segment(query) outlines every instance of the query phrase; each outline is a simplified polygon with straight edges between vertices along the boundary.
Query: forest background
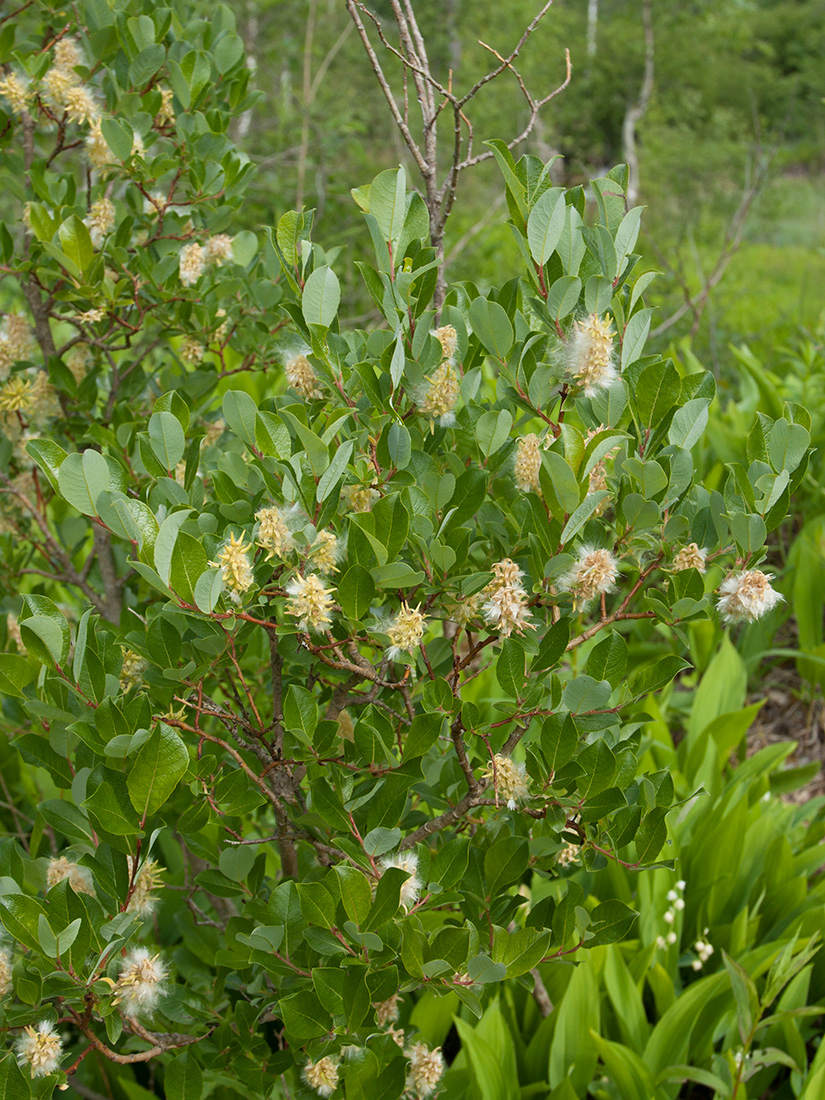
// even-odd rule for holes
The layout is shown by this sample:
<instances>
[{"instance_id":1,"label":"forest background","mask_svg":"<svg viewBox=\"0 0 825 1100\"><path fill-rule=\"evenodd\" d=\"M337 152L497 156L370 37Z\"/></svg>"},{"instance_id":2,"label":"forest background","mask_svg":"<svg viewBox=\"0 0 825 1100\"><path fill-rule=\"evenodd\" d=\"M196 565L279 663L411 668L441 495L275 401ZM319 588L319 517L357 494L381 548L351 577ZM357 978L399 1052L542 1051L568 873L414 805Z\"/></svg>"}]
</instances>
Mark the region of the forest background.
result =
<instances>
[{"instance_id":1,"label":"forest background","mask_svg":"<svg viewBox=\"0 0 825 1100\"><path fill-rule=\"evenodd\" d=\"M652 289L661 341L691 348L727 389L734 360L728 345L747 341L757 355L775 352L801 325L813 329L821 322L825 261L825 194L821 183L825 160L825 5L819 0L654 0L648 30L642 0L581 0L555 4L521 54L518 70L535 96L547 94L565 78L565 47L570 49L573 77L565 91L545 107L521 149L546 159L559 152L554 182L571 187L627 159L628 115L636 111L637 188L647 209L640 247L650 268L662 268L665 255L672 266ZM344 5L333 0L251 0L237 16L261 99L252 111L237 120L235 138L258 166L243 211L244 225L272 225L285 209L314 206L324 238L354 253L367 246L349 189L383 169L406 163L413 183L420 183ZM457 88L468 88L488 67L492 55L479 42L506 54L539 7L530 0L423 1L416 6L435 74L445 82L451 70ZM493 160L464 174L447 241L448 280L471 279L483 288L517 257ZM507 72L472 103L471 119L478 142L521 132L530 113L515 79ZM341 264L350 277L343 291L353 315L368 310L370 302L350 263ZM686 290L697 299L721 260L726 269L700 317L684 307ZM389 2L371 5L379 17L393 18ZM646 61L652 68L652 83L645 89Z\"/></svg>"}]
</instances>

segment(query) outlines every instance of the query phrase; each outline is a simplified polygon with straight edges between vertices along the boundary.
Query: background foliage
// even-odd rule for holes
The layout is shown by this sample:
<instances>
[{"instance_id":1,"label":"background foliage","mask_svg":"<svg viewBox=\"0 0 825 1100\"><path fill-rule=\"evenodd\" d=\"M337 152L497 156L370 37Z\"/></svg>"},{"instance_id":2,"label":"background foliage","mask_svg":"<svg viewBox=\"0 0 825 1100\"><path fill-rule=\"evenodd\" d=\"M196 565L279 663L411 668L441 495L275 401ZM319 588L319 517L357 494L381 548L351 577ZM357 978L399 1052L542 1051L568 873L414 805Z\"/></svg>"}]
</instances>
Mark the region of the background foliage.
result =
<instances>
[{"instance_id":1,"label":"background foliage","mask_svg":"<svg viewBox=\"0 0 825 1100\"><path fill-rule=\"evenodd\" d=\"M423 203L407 193L398 145L338 7L214 9L90 3L82 11L79 56L58 52L78 32L67 14L38 3L2 25L5 73L27 74L25 111L5 94L3 293L33 328L4 321L3 451L7 652L0 666L4 688L2 902L15 999L3 1001L9 1030L53 1018L79 1067L70 1084L84 1095L313 1094L299 1070L356 1044L360 1058L337 1066L339 1096L427 1094L411 1072L411 1042L445 1047L444 1095L603 1097L819 1095L821 804L783 802L817 767L787 767L792 741L749 755L748 730L761 708L746 703L767 660L794 668L794 689L815 711L824 668L820 458L820 339L790 331L781 353L765 338L763 296L740 329L715 316L662 360L641 294L650 289L664 317L679 306L678 279L638 276L687 240L695 255L716 256L753 142L753 117L777 152L750 225L766 236L767 204L812 191L821 111L811 4L654 9L658 67L682 77L655 94L644 116L640 178L654 245L625 206L626 171L592 171L622 155L622 123L642 77L644 46L632 8L600 4L597 49L532 140L553 167L495 152L507 189L480 165L455 209L445 323L455 326L460 379L431 331L434 270ZM674 555L687 540L750 567L767 551L787 602L732 633L707 613L725 569L672 571ZM624 381L582 396L570 357L574 318L612 312ZM470 14L453 4L445 22L421 5L433 63L475 77ZM173 971L153 1012L129 1014L123 963L143 942ZM322 530L339 539L328 634L306 633L314 612L298 580L321 562ZM620 557L619 591L583 609L570 577L591 543ZM489 613L493 564L514 557L527 576L513 598L534 625L498 632ZM522 107L501 80L473 118L479 137L516 132ZM582 43L582 11L547 19L544 48ZM47 1092L57 1077L27 1078L7 1056L0 1068L8 1095ZM533 484L519 483L517 439L536 432L544 438ZM793 234L761 244L779 287L795 245ZM497 45L513 24L474 5L479 36ZM401 1047L376 1009L400 991ZM289 531L267 541L260 512L273 504ZM526 78L547 80L535 40L523 57ZM417 602L428 622L399 634L399 613ZM259 51L276 16L283 34L277 57ZM354 100L344 105L334 67L344 67ZM703 64L688 64L686 19ZM288 212L295 193L318 212ZM698 158L674 171L675 147ZM59 856L76 868L56 883Z\"/></svg>"}]
</instances>

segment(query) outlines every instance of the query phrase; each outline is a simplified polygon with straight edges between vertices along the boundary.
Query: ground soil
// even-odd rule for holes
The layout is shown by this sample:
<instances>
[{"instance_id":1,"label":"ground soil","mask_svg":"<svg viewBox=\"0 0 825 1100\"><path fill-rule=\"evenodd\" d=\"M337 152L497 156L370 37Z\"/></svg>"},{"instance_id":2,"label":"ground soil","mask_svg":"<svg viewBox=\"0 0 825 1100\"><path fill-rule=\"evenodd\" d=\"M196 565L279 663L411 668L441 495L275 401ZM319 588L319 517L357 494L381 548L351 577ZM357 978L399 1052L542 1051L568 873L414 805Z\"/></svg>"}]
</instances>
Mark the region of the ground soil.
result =
<instances>
[{"instance_id":1,"label":"ground soil","mask_svg":"<svg viewBox=\"0 0 825 1100\"><path fill-rule=\"evenodd\" d=\"M800 767L816 763L820 766L817 774L802 787L785 795L786 799L795 803L802 803L825 793L825 702L820 690L814 691L809 683L800 678L793 662L773 667L760 683L758 692L751 693L747 701L751 703L766 699L748 735L748 747L749 755L770 744L781 741L797 741L797 748L788 760L788 766Z\"/></svg>"}]
</instances>

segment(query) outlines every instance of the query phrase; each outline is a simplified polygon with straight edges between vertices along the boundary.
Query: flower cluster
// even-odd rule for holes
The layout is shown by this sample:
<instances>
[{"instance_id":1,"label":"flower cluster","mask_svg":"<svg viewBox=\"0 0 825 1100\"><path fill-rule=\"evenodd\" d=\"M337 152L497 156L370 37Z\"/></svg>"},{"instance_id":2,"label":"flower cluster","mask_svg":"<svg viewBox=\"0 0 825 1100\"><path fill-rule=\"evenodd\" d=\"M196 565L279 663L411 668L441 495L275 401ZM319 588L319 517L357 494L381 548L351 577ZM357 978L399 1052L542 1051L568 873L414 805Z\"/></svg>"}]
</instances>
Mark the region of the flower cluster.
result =
<instances>
[{"instance_id":1,"label":"flower cluster","mask_svg":"<svg viewBox=\"0 0 825 1100\"><path fill-rule=\"evenodd\" d=\"M289 359L285 365L285 373L288 385L297 393L306 400L311 400L322 396L317 374L305 354L298 354Z\"/></svg>"},{"instance_id":2,"label":"flower cluster","mask_svg":"<svg viewBox=\"0 0 825 1100\"><path fill-rule=\"evenodd\" d=\"M0 95L7 100L14 114L22 115L27 109L32 96L31 91L15 72L10 72L0 83Z\"/></svg>"},{"instance_id":3,"label":"flower cluster","mask_svg":"<svg viewBox=\"0 0 825 1100\"><path fill-rule=\"evenodd\" d=\"M338 571L337 563L343 554L340 541L332 530L320 530L310 551L314 565L321 574L328 575Z\"/></svg>"},{"instance_id":4,"label":"flower cluster","mask_svg":"<svg viewBox=\"0 0 825 1100\"><path fill-rule=\"evenodd\" d=\"M266 561L270 560L274 557L283 557L294 549L294 542L282 510L275 506L271 506L258 511L255 516L259 526L256 542L266 551Z\"/></svg>"},{"instance_id":5,"label":"flower cluster","mask_svg":"<svg viewBox=\"0 0 825 1100\"><path fill-rule=\"evenodd\" d=\"M494 579L481 591L485 601L483 608L483 614L488 623L497 627L501 636L508 637L514 632L520 634L527 628L536 628L529 620L527 605L527 594L521 582L522 572L511 559L505 559L493 565Z\"/></svg>"},{"instance_id":6,"label":"flower cluster","mask_svg":"<svg viewBox=\"0 0 825 1100\"><path fill-rule=\"evenodd\" d=\"M11 366L15 363L29 358L34 349L34 341L30 327L26 318L15 312L10 312L4 319L0 328L0 381L5 381L8 377Z\"/></svg>"},{"instance_id":7,"label":"flower cluster","mask_svg":"<svg viewBox=\"0 0 825 1100\"><path fill-rule=\"evenodd\" d=\"M409 850L393 855L384 857L381 861L380 867L382 872L394 867L408 873L408 877L401 887L399 901L407 912L417 903L424 884L418 873L418 857L414 851Z\"/></svg>"},{"instance_id":8,"label":"flower cluster","mask_svg":"<svg viewBox=\"0 0 825 1100\"><path fill-rule=\"evenodd\" d=\"M379 491L370 486L354 485L348 485L341 490L341 501L349 511L361 513L370 511L380 497Z\"/></svg>"},{"instance_id":9,"label":"flower cluster","mask_svg":"<svg viewBox=\"0 0 825 1100\"><path fill-rule=\"evenodd\" d=\"M176 120L173 105L173 93L170 88L162 87L160 90L162 99L160 107L154 119L154 126L161 127L168 124L173 125Z\"/></svg>"},{"instance_id":10,"label":"flower cluster","mask_svg":"<svg viewBox=\"0 0 825 1100\"><path fill-rule=\"evenodd\" d=\"M252 568L248 556L248 552L251 548L251 544L245 542L245 538L243 534L237 537L231 532L229 539L224 545L217 557L217 561L211 564L219 566L222 572L223 585L229 590L229 598L236 603L240 603L241 594L245 593L251 586L253 582Z\"/></svg>"},{"instance_id":11,"label":"flower cluster","mask_svg":"<svg viewBox=\"0 0 825 1100\"><path fill-rule=\"evenodd\" d=\"M111 231L115 224L115 208L110 199L104 197L92 203L87 216L83 219L85 225L89 228L92 245L96 248L100 248L107 234Z\"/></svg>"},{"instance_id":12,"label":"flower cluster","mask_svg":"<svg viewBox=\"0 0 825 1100\"><path fill-rule=\"evenodd\" d=\"M612 448L596 462L590 470L588 477L588 488L590 494L607 490L607 460L616 448ZM607 508L609 502L606 498L601 500L594 510L593 517L601 516ZM600 425L596 428L589 430L586 434L586 443L590 442L596 435L605 430L604 425Z\"/></svg>"},{"instance_id":13,"label":"flower cluster","mask_svg":"<svg viewBox=\"0 0 825 1100\"><path fill-rule=\"evenodd\" d=\"M232 260L232 250L233 238L226 234L217 234L207 240L205 251L205 261L220 268L224 263Z\"/></svg>"},{"instance_id":14,"label":"flower cluster","mask_svg":"<svg viewBox=\"0 0 825 1100\"><path fill-rule=\"evenodd\" d=\"M442 359L444 359L452 361L457 349L457 332L453 325L447 325L434 330L433 335L441 344L442 352Z\"/></svg>"},{"instance_id":15,"label":"flower cluster","mask_svg":"<svg viewBox=\"0 0 825 1100\"><path fill-rule=\"evenodd\" d=\"M189 287L195 284L203 274L206 262L205 252L202 246L195 241L181 248L179 259L179 274L181 283L185 286Z\"/></svg>"},{"instance_id":16,"label":"flower cluster","mask_svg":"<svg viewBox=\"0 0 825 1100\"><path fill-rule=\"evenodd\" d=\"M146 666L145 660L138 654L130 649L125 649L123 653L122 664L119 680L121 691L125 693L141 684L143 671Z\"/></svg>"},{"instance_id":17,"label":"flower cluster","mask_svg":"<svg viewBox=\"0 0 825 1100\"><path fill-rule=\"evenodd\" d=\"M482 593L476 593L461 600L457 601L450 607L449 614L450 619L460 627L466 627L479 618L482 612Z\"/></svg>"},{"instance_id":18,"label":"flower cluster","mask_svg":"<svg viewBox=\"0 0 825 1100\"><path fill-rule=\"evenodd\" d=\"M766 574L759 570L750 570L732 574L723 581L719 589L718 609L726 623L754 622L785 598L773 589L770 582L773 578L773 574Z\"/></svg>"},{"instance_id":19,"label":"flower cluster","mask_svg":"<svg viewBox=\"0 0 825 1100\"><path fill-rule=\"evenodd\" d=\"M117 1002L126 1016L133 1019L142 1014L152 1014L164 991L163 984L167 977L167 969L158 954L152 955L146 947L141 946L130 951L122 961L119 975L115 988Z\"/></svg>"},{"instance_id":20,"label":"flower cluster","mask_svg":"<svg viewBox=\"0 0 825 1100\"><path fill-rule=\"evenodd\" d=\"M84 342L76 343L64 356L63 360L65 364L71 372L78 386L88 372L89 367L93 361L90 349L88 344Z\"/></svg>"},{"instance_id":21,"label":"flower cluster","mask_svg":"<svg viewBox=\"0 0 825 1100\"><path fill-rule=\"evenodd\" d=\"M440 1048L430 1049L425 1043L420 1042L413 1045L409 1050L405 1052L410 1061L405 1088L420 1100L429 1096L434 1092L445 1070L445 1064Z\"/></svg>"},{"instance_id":22,"label":"flower cluster","mask_svg":"<svg viewBox=\"0 0 825 1100\"><path fill-rule=\"evenodd\" d=\"M698 547L696 543L689 543L681 548L674 557L671 567L672 572L677 572L692 568L696 569L701 573L705 573L706 567L707 550Z\"/></svg>"},{"instance_id":23,"label":"flower cluster","mask_svg":"<svg viewBox=\"0 0 825 1100\"><path fill-rule=\"evenodd\" d=\"M706 963L714 953L714 949L707 938L710 929L706 927L701 938L695 942L694 947L698 957L692 961L691 966L693 970L697 972L701 970Z\"/></svg>"},{"instance_id":24,"label":"flower cluster","mask_svg":"<svg viewBox=\"0 0 825 1100\"><path fill-rule=\"evenodd\" d=\"M12 985L12 962L9 953L0 947L0 998L2 998Z\"/></svg>"},{"instance_id":25,"label":"flower cluster","mask_svg":"<svg viewBox=\"0 0 825 1100\"><path fill-rule=\"evenodd\" d=\"M75 893L83 893L94 896L95 892L90 871L64 856L50 859L47 869L47 885L49 889L68 878L69 884Z\"/></svg>"},{"instance_id":26,"label":"flower cluster","mask_svg":"<svg viewBox=\"0 0 825 1100\"><path fill-rule=\"evenodd\" d=\"M400 1012L400 995L397 992L388 999L375 1005L375 1013L378 1026L383 1027L398 1021Z\"/></svg>"},{"instance_id":27,"label":"flower cluster","mask_svg":"<svg viewBox=\"0 0 825 1100\"><path fill-rule=\"evenodd\" d=\"M613 330L610 322L593 313L583 320L575 322L572 336L567 351L568 357L567 370L581 386L585 396L592 397L600 390L606 388L618 377L613 358Z\"/></svg>"},{"instance_id":28,"label":"flower cluster","mask_svg":"<svg viewBox=\"0 0 825 1100\"><path fill-rule=\"evenodd\" d=\"M516 809L519 802L523 801L529 797L529 781L524 764L515 762L508 757L500 754L495 754L490 765L483 774L483 778L492 782L496 793L496 799L500 798L506 800L507 806L511 811Z\"/></svg>"},{"instance_id":29,"label":"flower cluster","mask_svg":"<svg viewBox=\"0 0 825 1100\"><path fill-rule=\"evenodd\" d=\"M676 919L677 913L683 911L686 905L682 896L686 885L685 880L678 880L675 888L667 892L667 899L671 904L664 914L663 919L670 929L665 936L660 935L655 939L656 947L660 949L674 945L678 940L677 934L672 927Z\"/></svg>"},{"instance_id":30,"label":"flower cluster","mask_svg":"<svg viewBox=\"0 0 825 1100\"><path fill-rule=\"evenodd\" d=\"M162 881L160 876L163 869L156 861L151 859L145 861L138 871L134 883L132 893L126 908L126 912L133 912L142 917L150 915L155 909L158 903L158 899L155 891ZM135 862L132 856L127 856L127 864L130 876L134 873Z\"/></svg>"},{"instance_id":31,"label":"flower cluster","mask_svg":"<svg viewBox=\"0 0 825 1100\"><path fill-rule=\"evenodd\" d=\"M190 335L185 337L180 346L179 351L180 358L185 362L194 364L198 364L202 362L205 351L205 346L195 337Z\"/></svg>"},{"instance_id":32,"label":"flower cluster","mask_svg":"<svg viewBox=\"0 0 825 1100\"><path fill-rule=\"evenodd\" d=\"M339 1075L337 1062L328 1055L315 1062L307 1062L303 1070L303 1076L308 1085L312 1088L322 1097L326 1098L331 1096L338 1085Z\"/></svg>"},{"instance_id":33,"label":"flower cluster","mask_svg":"<svg viewBox=\"0 0 825 1100\"><path fill-rule=\"evenodd\" d=\"M101 123L99 119L93 122L85 142L87 154L92 167L99 170L104 170L112 161L112 154L102 132Z\"/></svg>"},{"instance_id":34,"label":"flower cluster","mask_svg":"<svg viewBox=\"0 0 825 1100\"><path fill-rule=\"evenodd\" d=\"M46 1076L58 1070L62 1054L62 1042L51 1022L43 1019L36 1027L26 1026L23 1033L16 1042L16 1059L21 1068L28 1066L31 1078Z\"/></svg>"},{"instance_id":35,"label":"flower cluster","mask_svg":"<svg viewBox=\"0 0 825 1100\"><path fill-rule=\"evenodd\" d=\"M392 624L388 627L387 631L391 644L387 652L388 657L392 660L400 660L404 653L411 654L419 645L423 637L425 628L425 619L419 610L420 605L413 609L404 601Z\"/></svg>"},{"instance_id":36,"label":"flower cluster","mask_svg":"<svg viewBox=\"0 0 825 1100\"><path fill-rule=\"evenodd\" d=\"M305 576L296 576L285 587L289 596L285 608L286 613L298 619L299 629L307 633L310 629L320 631L331 622L330 614L333 604L332 589L326 587L317 575L309 574Z\"/></svg>"},{"instance_id":37,"label":"flower cluster","mask_svg":"<svg viewBox=\"0 0 825 1100\"><path fill-rule=\"evenodd\" d=\"M519 438L516 449L515 464L515 478L517 486L522 492L529 492L540 493L539 472L541 465L541 454L539 437L534 433L530 433Z\"/></svg>"},{"instance_id":38,"label":"flower cluster","mask_svg":"<svg viewBox=\"0 0 825 1100\"><path fill-rule=\"evenodd\" d=\"M30 380L18 375L6 382L0 390L0 414L26 413L31 408L31 394L32 384Z\"/></svg>"},{"instance_id":39,"label":"flower cluster","mask_svg":"<svg viewBox=\"0 0 825 1100\"><path fill-rule=\"evenodd\" d=\"M568 843L556 854L556 861L560 867L566 867L581 860L581 851L579 847L572 843Z\"/></svg>"},{"instance_id":40,"label":"flower cluster","mask_svg":"<svg viewBox=\"0 0 825 1100\"><path fill-rule=\"evenodd\" d=\"M605 549L600 549L585 545L580 549L576 560L570 570L558 579L560 588L570 592L574 598L574 606L584 605L595 597L612 591L618 572L616 560L612 553Z\"/></svg>"},{"instance_id":41,"label":"flower cluster","mask_svg":"<svg viewBox=\"0 0 825 1100\"><path fill-rule=\"evenodd\" d=\"M449 360L445 360L426 381L425 388L418 405L422 414L431 420L431 428L433 428L436 420L444 427L455 423L454 411L460 392L460 383L454 368Z\"/></svg>"}]
</instances>

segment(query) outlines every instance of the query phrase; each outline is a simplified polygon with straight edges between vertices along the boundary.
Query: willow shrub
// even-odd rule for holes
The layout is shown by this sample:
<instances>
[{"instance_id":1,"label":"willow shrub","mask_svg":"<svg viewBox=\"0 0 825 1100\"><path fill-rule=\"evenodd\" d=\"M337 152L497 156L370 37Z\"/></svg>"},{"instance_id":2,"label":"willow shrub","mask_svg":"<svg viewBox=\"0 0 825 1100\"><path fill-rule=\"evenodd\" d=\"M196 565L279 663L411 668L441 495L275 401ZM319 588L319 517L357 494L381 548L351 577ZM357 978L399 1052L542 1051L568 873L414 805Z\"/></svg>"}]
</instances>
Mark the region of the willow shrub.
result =
<instances>
[{"instance_id":1,"label":"willow shrub","mask_svg":"<svg viewBox=\"0 0 825 1100\"><path fill-rule=\"evenodd\" d=\"M484 295L472 283L452 287L439 318L429 309L436 275L424 204L395 170L356 190L377 258L361 272L382 318L366 331L339 323L339 281L304 212L286 213L272 233L226 235L249 168L227 137L231 118L251 105L232 13L91 0L67 14L38 5L3 25L4 181L20 207L0 231L8 310L0 333L3 519L8 645L0 660L3 714L0 886L3 1096L44 1095L71 1075L93 1092L118 1084L129 1097L160 1081L169 1100L240 1091L254 1096L307 1095L390 1098L437 1093L444 1057L419 1040L410 1013L421 992L458 997L462 1012L480 1016L487 988L512 978L532 988L546 968L627 936L637 915L625 901L586 898L568 868L651 867L666 856L674 786L669 770L636 774L645 742L644 700L686 669L683 624L718 612L732 623L761 616L780 598L758 565L805 466L808 435L800 408L758 420L748 468L734 467L723 492L706 488L690 454L706 426L714 379L644 354L650 318L634 251L641 210L626 211L623 167L592 183L595 218L585 220L585 192L551 187L546 165L494 143L524 268ZM558 885L533 905L530 885L542 877Z\"/></svg>"}]
</instances>

